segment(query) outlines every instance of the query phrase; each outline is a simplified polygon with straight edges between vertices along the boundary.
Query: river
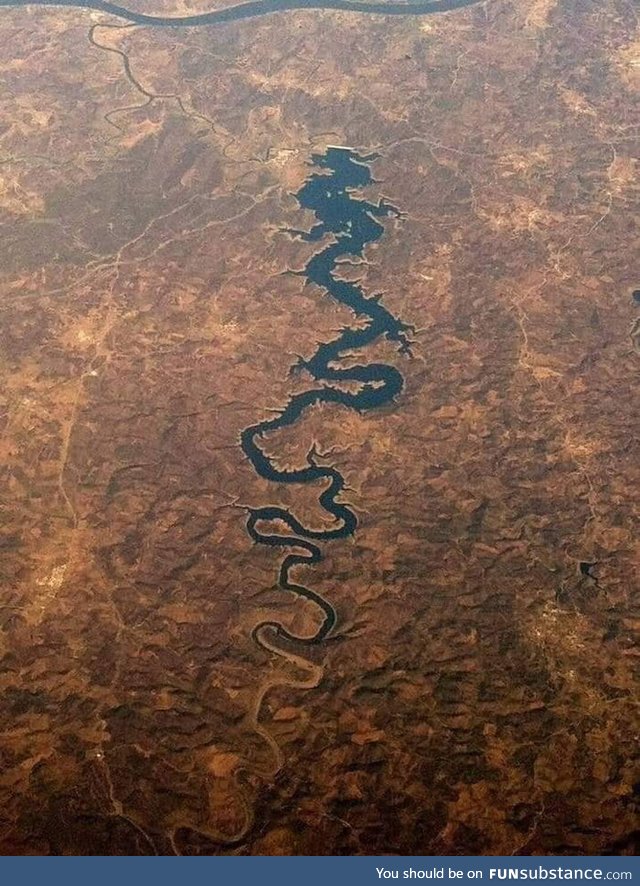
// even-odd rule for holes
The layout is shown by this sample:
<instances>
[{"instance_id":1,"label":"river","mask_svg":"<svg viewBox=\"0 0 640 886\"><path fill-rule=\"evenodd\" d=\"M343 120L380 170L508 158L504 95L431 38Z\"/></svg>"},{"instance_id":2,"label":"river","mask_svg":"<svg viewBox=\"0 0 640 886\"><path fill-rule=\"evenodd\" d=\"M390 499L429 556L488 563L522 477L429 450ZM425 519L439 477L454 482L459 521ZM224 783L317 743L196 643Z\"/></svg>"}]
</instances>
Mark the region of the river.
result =
<instances>
[{"instance_id":1,"label":"river","mask_svg":"<svg viewBox=\"0 0 640 886\"><path fill-rule=\"evenodd\" d=\"M183 16L165 16L142 13L105 0L0 0L0 7L31 7L54 6L72 7L101 12L121 18L136 24L160 27L210 26L284 11L308 9L330 9L358 13L388 15L411 15L418 16L444 12L478 4L482 0L418 0L409 3L392 0L382 0L375 2L352 0L255 0L208 12Z\"/></svg>"},{"instance_id":2,"label":"river","mask_svg":"<svg viewBox=\"0 0 640 886\"><path fill-rule=\"evenodd\" d=\"M315 446L308 451L306 466L293 469L278 469L259 444L266 435L295 424L308 409L318 404L331 403L364 413L389 403L402 392L403 376L394 367L379 363L356 364L344 368L337 365L345 355L361 349L383 337L396 343L401 353L410 353L409 327L388 311L377 297L367 296L358 283L336 279L334 273L339 260L362 257L365 245L380 239L385 229L378 219L401 216L397 209L384 200L374 203L356 196L353 190L373 183L369 164L376 155L362 156L347 148L329 147L325 153L311 156L319 171L312 174L295 196L301 207L313 211L318 222L308 231L288 230L290 235L312 243L330 237L329 243L310 258L303 270L296 272L309 283L321 288L337 302L351 309L360 322L358 328L344 328L333 341L320 344L310 359L299 358L291 372L305 372L317 384L304 392L293 395L277 416L245 428L241 435L242 450L262 478L278 483L295 484L319 483L325 487L319 496L320 506L334 519L335 527L328 529L307 528L287 509L275 505L249 510L247 529L254 543L293 550L283 558L277 582L281 589L312 601L322 610L322 622L314 634L306 637L293 635L277 622L262 622L253 632L268 625L282 637L302 643L318 643L328 636L337 621L334 607L318 593L293 581L290 573L296 566L317 564L323 557L319 542L349 537L356 532L357 519L353 510L340 499L345 486L344 476L334 467L320 465ZM288 534L271 533L265 525L276 521L287 527ZM355 393L325 382L345 382L360 385Z\"/></svg>"}]
</instances>

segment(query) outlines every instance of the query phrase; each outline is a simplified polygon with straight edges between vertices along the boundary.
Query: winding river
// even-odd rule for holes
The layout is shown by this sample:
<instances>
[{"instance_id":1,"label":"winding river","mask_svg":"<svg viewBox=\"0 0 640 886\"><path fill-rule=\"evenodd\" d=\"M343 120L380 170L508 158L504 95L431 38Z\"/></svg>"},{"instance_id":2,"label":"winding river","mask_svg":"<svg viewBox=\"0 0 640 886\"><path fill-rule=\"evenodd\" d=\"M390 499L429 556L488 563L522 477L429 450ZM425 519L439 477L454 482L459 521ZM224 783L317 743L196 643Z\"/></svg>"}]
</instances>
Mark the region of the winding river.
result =
<instances>
[{"instance_id":1,"label":"winding river","mask_svg":"<svg viewBox=\"0 0 640 886\"><path fill-rule=\"evenodd\" d=\"M376 363L342 368L335 365L346 353L365 347L382 336L397 342L402 351L408 352L407 328L374 297L367 297L357 284L334 278L333 273L339 258L361 256L365 245L378 239L385 230L377 219L399 213L382 199L377 205L353 196L350 190L372 183L368 162L376 157L361 156L348 149L332 148L312 159L324 172L313 174L296 195L301 206L312 210L319 221L310 232L291 232L309 241L319 240L326 234L334 235L331 243L311 258L302 273L307 281L325 289L337 301L349 307L357 317L368 321L362 328L346 328L335 341L321 344L314 355L293 368L305 372L322 385L293 396L278 416L247 428L241 434L242 449L260 476L277 483L300 484L319 482L326 484L318 501L335 522L334 528L319 531L304 526L290 511L275 505L251 510L246 528L255 543L296 551L285 555L279 574L279 587L314 602L323 612L323 622L311 637L294 636L277 622L263 622L254 629L255 639L263 626L275 628L279 636L305 643L318 643L330 634L337 620L334 607L317 593L291 580L293 567L317 563L323 558L318 542L353 536L358 522L352 509L340 500L345 480L337 469L319 465L314 447L308 453L306 467L293 470L278 470L259 444L266 434L294 424L308 408L321 403L333 403L363 412L386 404L400 393L404 384L401 374L391 366ZM253 0L202 13L178 16L146 14L106 0L0 0L0 7L69 7L105 13L138 25L161 27L211 26L290 10L325 9L365 14L424 16L472 6L483 0L319 0ZM267 531L264 525L275 521L284 524L291 534L285 535ZM325 383L342 381L361 385L356 394Z\"/></svg>"},{"instance_id":2,"label":"winding river","mask_svg":"<svg viewBox=\"0 0 640 886\"><path fill-rule=\"evenodd\" d=\"M335 466L326 466L314 445L309 449L305 466L281 470L262 447L268 435L293 425L311 408L319 404L332 404L364 413L392 402L403 390L404 380L398 369L382 363L353 363L355 353L384 337L397 344L399 352L410 354L409 327L391 313L376 296L366 295L359 284L336 277L336 269L341 261L362 257L365 246L379 239L385 231L380 219L401 216L397 209L383 199L374 204L356 193L373 182L369 165L377 155L361 155L350 149L332 147L311 157L317 169L296 194L300 206L313 212L318 222L308 231L288 231L292 236L319 243L319 249L298 274L353 312L358 322L353 328L343 328L334 340L319 345L311 358L300 358L290 371L309 375L312 384L305 392L294 394L276 416L245 428L241 434L242 451L260 477L278 484L315 484L320 488L318 503L331 520L327 529L306 527L289 509L276 505L248 509L247 530L253 542L283 551L278 574L278 589L312 602L320 614L313 633L302 636L293 633L276 620L264 620L253 627L252 636L263 649L283 657L305 673L303 678L269 674L259 689L247 722L273 752L276 773L282 764L282 752L268 730L260 724L260 710L265 695L275 687L286 685L300 689L318 686L323 668L305 661L273 640L308 646L323 642L336 627L337 615L334 606L319 593L297 582L293 571L322 561L322 543L353 536L358 525L355 512L341 497L345 489L345 478ZM483 0L379 0L250 0L222 9L197 14L174 16L147 14L104 0L0 0L0 7L69 7L104 13L138 25L161 27L211 26L290 10L323 9L366 14L423 16L476 5ZM247 812L245 821L236 833L227 835L211 830L204 832L211 840L237 845L252 826L253 816L243 788L239 788ZM169 838L175 850L176 827ZM153 97L134 82L147 98Z\"/></svg>"},{"instance_id":3,"label":"winding river","mask_svg":"<svg viewBox=\"0 0 640 886\"><path fill-rule=\"evenodd\" d=\"M377 205L354 196L351 190L373 183L368 163L375 155L361 156L347 148L331 147L322 155L313 155L313 161L322 171L311 176L296 195L301 206L314 212L319 222L308 232L289 232L308 241L319 241L324 235L333 235L330 243L311 258L301 273L307 281L323 288L338 302L350 308L358 318L367 320L363 326L344 329L336 340L321 344L311 359L299 361L293 371L305 371L319 385L292 397L278 416L247 428L241 434L242 449L260 477L279 483L293 484L324 483L318 502L336 524L331 530L306 528L289 510L274 505L250 510L247 525L249 536L258 544L290 550L281 563L278 582L281 589L313 601L322 612L322 621L313 636L295 636L277 622L263 622L254 628L254 638L262 643L260 629L268 626L287 639L308 644L320 642L329 635L336 623L336 612L332 605L317 593L295 582L290 575L296 566L317 564L323 557L318 543L353 535L358 524L354 511L340 499L346 482L337 468L320 465L315 447L308 452L306 467L280 471L259 444L267 434L294 424L306 410L317 404L332 403L364 412L391 402L403 389L403 377L394 367L376 363L338 367L342 357L371 343L383 336L398 343L401 351L408 352L407 326L391 314L376 297L367 297L358 284L337 279L333 273L340 258L361 256L365 245L378 239L385 231L378 219L400 213L382 199ZM0 0L0 7L69 7L105 13L138 25L162 27L209 26L291 10L326 9L366 14L424 16L472 6L483 0L292 0L253 0L202 13L178 16L146 14L106 0ZM346 382L360 386L356 393L326 383ZM267 530L275 522L286 525L288 534Z\"/></svg>"},{"instance_id":4,"label":"winding river","mask_svg":"<svg viewBox=\"0 0 640 886\"><path fill-rule=\"evenodd\" d=\"M344 329L336 340L321 345L309 360L300 360L294 371L305 371L321 385L292 397L278 416L247 428L241 434L242 449L260 477L276 482L289 484L324 483L325 487L319 497L320 504L336 523L334 528L322 530L305 527L290 511L276 505L250 510L247 526L248 533L257 544L293 550L284 557L279 574L279 588L314 602L322 611L322 623L311 637L294 636L277 622L263 622L254 628L253 635L262 644L259 634L262 627L272 627L280 637L307 644L320 642L329 635L336 623L336 610L321 595L293 581L290 574L296 566L317 564L323 556L318 543L353 535L358 524L354 511L340 499L345 480L336 468L319 465L314 447L309 451L306 466L295 470L278 470L259 444L268 433L293 425L309 407L322 403L333 403L364 412L390 402L403 388L403 376L393 367L377 363L340 368L335 364L347 353L364 347L383 336L398 343L401 350L408 352L407 328L374 297L367 297L357 284L337 279L332 275L340 258L361 256L365 245L378 239L385 232L378 219L399 213L382 199L377 205L353 196L351 190L373 182L367 162L374 159L343 148L329 148L324 155L313 155L313 161L323 172L312 175L296 196L301 206L312 210L319 221L310 232L290 232L313 242L328 234L333 236L332 242L311 258L302 272L308 282L323 288L337 301L351 309L358 318L367 318L364 327ZM472 6L483 0L372 0L252 0L204 13L176 16L146 14L106 0L0 0L0 7L70 7L105 13L138 25L161 27L211 26L290 10L325 9L366 14L424 16ZM352 393L325 382L359 383L358 393ZM286 525L289 535L269 532L265 525L276 522Z\"/></svg>"},{"instance_id":5,"label":"winding river","mask_svg":"<svg viewBox=\"0 0 640 886\"><path fill-rule=\"evenodd\" d=\"M0 0L0 7L28 6L32 7L45 6L73 7L102 12L124 19L135 24L162 27L212 26L228 22L262 16L282 11L308 9L326 9L369 14L392 15L427 15L475 5L483 0L417 0L410 2L383 0L376 2L353 0L255 0L208 12L182 16L165 16L142 13L105 0Z\"/></svg>"},{"instance_id":6,"label":"winding river","mask_svg":"<svg viewBox=\"0 0 640 886\"><path fill-rule=\"evenodd\" d=\"M308 409L318 404L332 403L363 413L391 402L403 390L403 377L393 366L377 363L359 364L342 367L338 365L343 358L383 337L396 343L400 352L409 353L408 326L391 314L375 296L367 296L358 283L339 279L333 275L340 260L362 257L365 245L379 239L385 231L380 218L400 215L397 209L382 199L376 204L354 195L353 190L373 183L368 163L377 155L362 156L349 149L330 147L325 153L312 155L313 163L321 170L311 175L296 195L299 205L314 212L318 223L308 231L288 231L291 235L309 242L319 241L329 234L330 242L310 258L303 270L296 273L327 292L337 302L351 309L360 322L357 328L344 328L334 340L320 345L309 359L300 359L291 372L305 372L318 384L304 392L293 395L277 416L246 428L241 435L242 450L260 476L273 482L289 484L320 483L325 487L319 496L320 506L333 518L334 526L328 530L307 528L287 509L277 506L250 509L247 527L250 537L258 544L293 550L285 556L280 566L278 584L281 589L312 601L322 611L322 621L313 635L295 636L277 622L263 621L254 628L254 637L260 641L258 633L264 626L274 629L280 637L307 644L319 643L329 635L336 623L335 608L318 593L295 582L290 575L295 567L318 563L323 557L318 543L353 536L357 526L356 514L340 499L346 483L337 468L319 465L315 446L308 451L306 466L295 469L278 469L260 445L266 435L295 424ZM271 533L267 527L275 522L287 527L287 534ZM355 393L339 387L340 382L358 386Z\"/></svg>"}]
</instances>

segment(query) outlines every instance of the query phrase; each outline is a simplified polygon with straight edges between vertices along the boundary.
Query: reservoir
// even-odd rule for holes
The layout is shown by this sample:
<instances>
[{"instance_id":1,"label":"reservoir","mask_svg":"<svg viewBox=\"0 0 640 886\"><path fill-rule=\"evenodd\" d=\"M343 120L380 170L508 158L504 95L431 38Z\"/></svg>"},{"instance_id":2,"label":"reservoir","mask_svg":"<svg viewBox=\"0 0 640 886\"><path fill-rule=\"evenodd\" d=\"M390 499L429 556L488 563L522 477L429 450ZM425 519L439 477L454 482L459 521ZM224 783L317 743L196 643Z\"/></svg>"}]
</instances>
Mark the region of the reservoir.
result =
<instances>
[{"instance_id":1,"label":"reservoir","mask_svg":"<svg viewBox=\"0 0 640 886\"><path fill-rule=\"evenodd\" d=\"M330 404L364 413L390 403L402 392L404 381L399 371L390 365L363 362L344 368L339 365L344 354L361 350L383 337L397 344L399 352L409 354L409 327L385 308L381 301L365 293L358 283L337 279L334 275L338 262L347 258L361 258L366 245L379 239L386 231L380 219L399 216L399 210L384 200L374 203L356 196L353 191L373 183L369 163L376 159L376 155L362 156L347 148L332 147L312 157L316 169L296 195L301 207L313 212L317 221L310 231L288 230L289 235L311 243L329 238L328 244L309 259L305 267L296 273L340 304L349 308L360 322L358 328L344 328L334 340L320 344L314 354L307 359L300 358L291 371L307 373L313 383L305 392L294 395L276 416L245 428L241 435L242 450L261 478L280 484L315 484L320 487L319 504L335 520L335 528L320 530L304 526L289 509L274 505L249 510L247 525L248 534L255 543L295 551L286 554L279 571L278 582L280 588L312 601L323 611L323 621L314 635L306 637L294 636L277 623L260 623L259 628L268 625L290 640L315 644L328 636L336 622L336 613L331 603L312 590L292 581L290 573L295 566L317 564L323 556L318 543L352 536L358 527L355 512L340 498L345 486L344 476L334 467L318 465L314 448L309 449L305 467L278 469L261 446L261 441L270 433L295 424L309 408L319 404ZM290 535L275 534L264 529L263 524L277 520L289 528ZM340 388L340 382L357 383L356 393Z\"/></svg>"}]
</instances>

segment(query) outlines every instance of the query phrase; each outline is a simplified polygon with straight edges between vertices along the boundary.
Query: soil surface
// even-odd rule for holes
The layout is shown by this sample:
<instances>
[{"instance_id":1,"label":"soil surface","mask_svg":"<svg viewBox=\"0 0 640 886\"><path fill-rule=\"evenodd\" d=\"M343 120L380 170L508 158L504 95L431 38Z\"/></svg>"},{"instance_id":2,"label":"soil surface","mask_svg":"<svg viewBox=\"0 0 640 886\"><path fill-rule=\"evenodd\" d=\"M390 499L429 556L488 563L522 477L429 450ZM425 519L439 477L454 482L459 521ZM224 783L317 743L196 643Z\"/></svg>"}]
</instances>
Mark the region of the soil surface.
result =
<instances>
[{"instance_id":1,"label":"soil surface","mask_svg":"<svg viewBox=\"0 0 640 886\"><path fill-rule=\"evenodd\" d=\"M640 290L640 25L634 0L488 0L475 6L422 17L298 9L210 27L155 29L79 8L14 7L0 9L0 576L0 850L5 854L632 854L640 850L639 670ZM254 542L246 529L250 512L272 506L325 533L336 518L318 503L327 480L282 484L259 476L239 445L242 430L268 422L296 396L317 385L304 367L321 344L366 321L299 272L337 236L295 237L285 230L311 231L318 218L296 198L330 145L347 146L367 160L373 178L351 196L401 210L376 219L385 231L333 270L410 327L410 354L384 336L341 356L334 369L381 363L405 380L399 396L367 412L321 402L259 443L277 471L304 469L310 456L345 479L338 499L358 518L354 535L320 541L322 561L293 567L289 578L329 602L337 621L319 643L303 644L294 638L320 636L323 616L316 602L277 586L284 549ZM145 0L134 7L151 15L188 15L212 9L201 1ZM276 518L262 530L285 536L291 528ZM355 396L359 381L336 381Z\"/></svg>"}]
</instances>

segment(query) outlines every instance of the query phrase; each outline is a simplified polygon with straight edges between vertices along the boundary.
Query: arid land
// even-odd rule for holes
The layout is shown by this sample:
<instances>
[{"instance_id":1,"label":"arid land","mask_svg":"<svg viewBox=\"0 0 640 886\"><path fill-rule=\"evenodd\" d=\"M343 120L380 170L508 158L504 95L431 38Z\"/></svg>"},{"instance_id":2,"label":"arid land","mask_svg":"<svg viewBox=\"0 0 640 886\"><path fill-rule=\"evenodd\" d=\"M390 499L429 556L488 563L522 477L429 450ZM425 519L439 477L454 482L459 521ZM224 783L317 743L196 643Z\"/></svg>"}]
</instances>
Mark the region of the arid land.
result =
<instances>
[{"instance_id":1,"label":"arid land","mask_svg":"<svg viewBox=\"0 0 640 886\"><path fill-rule=\"evenodd\" d=\"M640 23L633 0L489 0L473 8L420 18L300 10L210 28L155 30L79 9L0 9L0 467L0 848L4 854L631 854L640 850L640 715L639 453L640 283ZM284 644L269 651L252 640L254 625L270 618L301 634L313 631L318 608L275 587L281 552L252 544L245 530L246 506L285 505L310 524L323 525L317 488L280 486L259 479L238 446L239 434L311 384L289 367L354 320L352 313L286 270L301 268L319 246L287 237L282 228L310 229L315 219L295 202L313 154L334 143L378 154L367 199L387 198L404 213L346 274L415 328L412 359L384 341L354 358L397 366L406 388L394 404L365 415L326 405L267 442L285 466L303 463L311 443L344 474L360 524L355 537L325 545L325 561L299 575L337 608L334 636L311 650ZM135 8L168 14L206 8L148 0Z\"/></svg>"}]
</instances>

